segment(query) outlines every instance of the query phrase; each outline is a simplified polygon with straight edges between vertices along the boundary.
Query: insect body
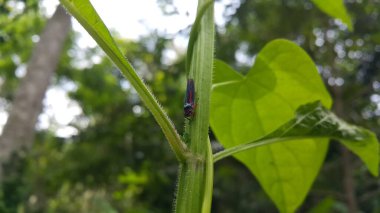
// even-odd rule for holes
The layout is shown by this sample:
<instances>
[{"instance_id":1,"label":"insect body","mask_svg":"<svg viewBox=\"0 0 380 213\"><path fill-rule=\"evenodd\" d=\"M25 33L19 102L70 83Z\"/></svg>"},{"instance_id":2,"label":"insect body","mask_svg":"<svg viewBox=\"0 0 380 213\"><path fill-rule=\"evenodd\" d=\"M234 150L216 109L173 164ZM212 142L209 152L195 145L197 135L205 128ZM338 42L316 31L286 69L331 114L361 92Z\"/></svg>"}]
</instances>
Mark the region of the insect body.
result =
<instances>
[{"instance_id":1,"label":"insect body","mask_svg":"<svg viewBox=\"0 0 380 213\"><path fill-rule=\"evenodd\" d=\"M194 116L195 110L195 92L194 83L193 79L188 79L187 81L187 85L185 101L184 108L184 114L185 118L190 119Z\"/></svg>"}]
</instances>

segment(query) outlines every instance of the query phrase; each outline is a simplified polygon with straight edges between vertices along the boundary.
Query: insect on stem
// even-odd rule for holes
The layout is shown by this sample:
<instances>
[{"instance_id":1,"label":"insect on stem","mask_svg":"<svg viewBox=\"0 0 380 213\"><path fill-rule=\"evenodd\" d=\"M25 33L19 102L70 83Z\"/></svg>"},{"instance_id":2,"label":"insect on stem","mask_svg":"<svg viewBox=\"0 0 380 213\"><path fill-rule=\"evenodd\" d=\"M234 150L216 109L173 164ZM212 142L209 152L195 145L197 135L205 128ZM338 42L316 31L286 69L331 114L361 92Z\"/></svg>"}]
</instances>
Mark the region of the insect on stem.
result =
<instances>
[{"instance_id":1,"label":"insect on stem","mask_svg":"<svg viewBox=\"0 0 380 213\"><path fill-rule=\"evenodd\" d=\"M188 79L187 82L187 86L185 99L184 110L184 117L189 120L191 120L194 116L196 104L195 106L195 92L194 83L193 79Z\"/></svg>"}]
</instances>

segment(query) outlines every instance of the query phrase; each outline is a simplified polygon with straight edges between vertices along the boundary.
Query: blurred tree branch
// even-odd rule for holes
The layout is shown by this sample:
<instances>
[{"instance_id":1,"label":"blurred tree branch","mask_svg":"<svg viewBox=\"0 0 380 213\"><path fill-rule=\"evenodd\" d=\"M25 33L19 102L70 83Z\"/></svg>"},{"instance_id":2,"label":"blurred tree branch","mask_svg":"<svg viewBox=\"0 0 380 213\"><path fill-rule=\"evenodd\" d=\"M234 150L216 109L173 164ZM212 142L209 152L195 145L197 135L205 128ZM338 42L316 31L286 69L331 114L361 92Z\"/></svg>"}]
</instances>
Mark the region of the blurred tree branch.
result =
<instances>
[{"instance_id":1,"label":"blurred tree branch","mask_svg":"<svg viewBox=\"0 0 380 213\"><path fill-rule=\"evenodd\" d=\"M340 150L342 158L341 159L343 174L343 186L345 194L348 210L349 213L353 213L358 212L358 208L357 199L355 193L355 180L353 174L354 169L353 164L351 159L351 155L352 155L348 149L342 146L340 146ZM344 103L342 99L343 94L341 93L343 92L341 87L333 87L333 93L335 97L335 103L334 107L336 114L340 116L341 117L345 117L344 108Z\"/></svg>"}]
</instances>

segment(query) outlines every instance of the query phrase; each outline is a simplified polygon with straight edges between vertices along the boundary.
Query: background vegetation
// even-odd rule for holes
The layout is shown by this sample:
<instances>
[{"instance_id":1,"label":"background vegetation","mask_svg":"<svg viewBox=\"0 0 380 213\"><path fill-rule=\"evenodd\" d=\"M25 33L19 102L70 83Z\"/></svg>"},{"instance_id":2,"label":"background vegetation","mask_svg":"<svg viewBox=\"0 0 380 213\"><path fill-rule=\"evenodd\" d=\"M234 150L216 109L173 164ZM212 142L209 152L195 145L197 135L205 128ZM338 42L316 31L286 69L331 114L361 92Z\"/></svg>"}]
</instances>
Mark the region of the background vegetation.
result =
<instances>
[{"instance_id":1,"label":"background vegetation","mask_svg":"<svg viewBox=\"0 0 380 213\"><path fill-rule=\"evenodd\" d=\"M171 212L177 172L177 164L159 128L152 117L139 100L135 92L97 47L84 50L85 67L77 65L81 63L73 52L77 51L76 34L71 32L64 46L50 87L68 88L70 98L83 110L70 125L78 134L68 138L59 137L54 133L57 127L53 121L47 129L37 127L32 147L21 154L16 156L4 167L4 176L0 194L0 212ZM225 9L226 24L217 28L216 56L244 73L248 71L255 56L264 45L275 38L287 38L299 44L315 61L334 99L334 111L345 120L365 127L379 134L380 92L380 0L347 0L346 5L352 18L354 31L349 32L343 24L323 14L309 1L256 0L252 1L232 1ZM369 174L362 163L337 143L332 143L326 161L305 202L298 212L354 212L358 209L363 212L380 212L380 181ZM15 0L6 0L0 3L0 43L1 109L9 111L21 79L17 72L30 61L36 35L40 34L47 21L40 11L38 0L19 1ZM126 55L144 78L177 126L181 126L183 122L182 109L185 85L184 69L185 65L183 56L173 63L165 63L165 52L171 48L172 42L167 35L154 32L138 41L128 41L120 38L117 42ZM214 189L213 212L277 212L276 208L246 168L234 159L230 158L216 163ZM19 12L12 2L26 5ZM100 57L99 62L92 62L93 57ZM212 136L214 148L220 149ZM162 6L172 2L160 0ZM188 32L179 30L179 34Z\"/></svg>"}]
</instances>

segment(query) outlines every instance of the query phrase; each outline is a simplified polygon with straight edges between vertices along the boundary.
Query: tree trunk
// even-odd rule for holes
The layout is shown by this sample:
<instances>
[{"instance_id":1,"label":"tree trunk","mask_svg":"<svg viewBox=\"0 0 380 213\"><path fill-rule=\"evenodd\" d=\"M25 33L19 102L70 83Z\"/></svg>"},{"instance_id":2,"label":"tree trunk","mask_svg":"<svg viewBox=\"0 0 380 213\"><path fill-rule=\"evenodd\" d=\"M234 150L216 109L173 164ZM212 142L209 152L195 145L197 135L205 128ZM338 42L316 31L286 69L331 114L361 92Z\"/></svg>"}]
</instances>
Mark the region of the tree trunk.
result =
<instances>
[{"instance_id":1,"label":"tree trunk","mask_svg":"<svg viewBox=\"0 0 380 213\"><path fill-rule=\"evenodd\" d=\"M38 117L42 110L42 102L46 91L57 66L62 48L71 28L71 21L70 17L62 7L58 6L53 16L48 21L40 37L40 41L37 43L32 52L31 58L27 65L27 72L25 76L22 80L14 98L7 122L3 129L3 133L0 139L0 182L4 175L2 170L3 164L9 160L13 153L17 153L24 148L30 147L34 139L35 131L35 127Z\"/></svg>"},{"instance_id":2,"label":"tree trunk","mask_svg":"<svg viewBox=\"0 0 380 213\"><path fill-rule=\"evenodd\" d=\"M343 181L344 193L345 193L348 210L349 213L357 213L358 209L357 198L355 194L355 183L353 171L355 169L352 162L351 157L352 154L344 146L340 146L341 155L341 159L343 172ZM335 98L334 110L339 117L343 118L345 117L344 108L344 104L342 94L342 88L340 87L334 87L333 90Z\"/></svg>"}]
</instances>

